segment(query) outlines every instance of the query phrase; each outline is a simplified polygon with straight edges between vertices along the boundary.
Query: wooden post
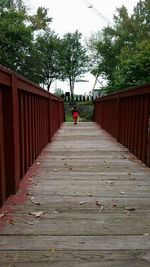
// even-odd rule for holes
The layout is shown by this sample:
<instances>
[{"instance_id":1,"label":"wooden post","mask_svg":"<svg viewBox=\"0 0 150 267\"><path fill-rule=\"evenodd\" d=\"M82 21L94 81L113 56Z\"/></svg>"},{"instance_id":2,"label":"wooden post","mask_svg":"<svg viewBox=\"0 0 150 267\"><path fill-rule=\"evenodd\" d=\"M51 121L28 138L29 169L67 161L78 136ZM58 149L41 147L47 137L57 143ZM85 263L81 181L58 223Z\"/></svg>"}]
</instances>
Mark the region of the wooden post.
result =
<instances>
[{"instance_id":1,"label":"wooden post","mask_svg":"<svg viewBox=\"0 0 150 267\"><path fill-rule=\"evenodd\" d=\"M5 200L6 196L5 179L5 168L4 157L5 159L4 150L4 145L3 130L4 130L3 127L3 117L2 100L2 92L0 89L0 207Z\"/></svg>"},{"instance_id":2,"label":"wooden post","mask_svg":"<svg viewBox=\"0 0 150 267\"><path fill-rule=\"evenodd\" d=\"M5 130L4 129L5 134L4 138L5 148L5 165L7 165L7 161L9 167L5 169L6 175L6 195L7 197L11 194L15 193L19 187L20 175L20 153L19 132L19 122L18 101L17 80L16 75L12 74L11 78L12 76L11 88L8 88L5 98L5 120L4 124Z\"/></svg>"},{"instance_id":3,"label":"wooden post","mask_svg":"<svg viewBox=\"0 0 150 267\"><path fill-rule=\"evenodd\" d=\"M51 114L52 116L51 111L51 97L49 94L49 114L48 119L49 117L48 121L49 119L49 127L48 131L49 129L48 142L51 142L52 134L52 118Z\"/></svg>"},{"instance_id":4,"label":"wooden post","mask_svg":"<svg viewBox=\"0 0 150 267\"><path fill-rule=\"evenodd\" d=\"M120 118L121 116L120 111L121 113L120 104L120 96L118 93L117 100L117 118L116 133L116 138L119 143L120 139L120 129L121 125L120 124Z\"/></svg>"}]
</instances>

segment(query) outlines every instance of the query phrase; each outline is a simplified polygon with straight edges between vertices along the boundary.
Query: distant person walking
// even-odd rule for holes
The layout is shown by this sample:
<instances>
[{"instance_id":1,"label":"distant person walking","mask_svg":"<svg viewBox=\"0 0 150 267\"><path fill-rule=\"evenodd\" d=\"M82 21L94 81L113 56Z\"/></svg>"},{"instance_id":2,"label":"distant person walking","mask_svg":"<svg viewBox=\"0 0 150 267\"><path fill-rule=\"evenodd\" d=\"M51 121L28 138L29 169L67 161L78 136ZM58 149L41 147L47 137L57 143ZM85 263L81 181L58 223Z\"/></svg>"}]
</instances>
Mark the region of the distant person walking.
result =
<instances>
[{"instance_id":1,"label":"distant person walking","mask_svg":"<svg viewBox=\"0 0 150 267\"><path fill-rule=\"evenodd\" d=\"M72 115L74 123L75 124L77 124L77 121L80 114L76 106L74 106L74 108L72 110Z\"/></svg>"}]
</instances>

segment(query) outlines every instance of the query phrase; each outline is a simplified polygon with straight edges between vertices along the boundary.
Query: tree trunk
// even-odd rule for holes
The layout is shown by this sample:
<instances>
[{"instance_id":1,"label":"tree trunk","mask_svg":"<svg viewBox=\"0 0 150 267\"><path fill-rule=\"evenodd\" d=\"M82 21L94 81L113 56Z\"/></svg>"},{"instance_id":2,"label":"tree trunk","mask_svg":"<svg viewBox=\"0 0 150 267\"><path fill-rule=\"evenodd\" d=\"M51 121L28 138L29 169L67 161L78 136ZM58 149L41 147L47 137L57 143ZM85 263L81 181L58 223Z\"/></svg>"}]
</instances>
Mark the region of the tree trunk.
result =
<instances>
[{"instance_id":1,"label":"tree trunk","mask_svg":"<svg viewBox=\"0 0 150 267\"><path fill-rule=\"evenodd\" d=\"M75 99L74 98L74 80L73 82L70 78L70 88L71 96L71 100Z\"/></svg>"},{"instance_id":2,"label":"tree trunk","mask_svg":"<svg viewBox=\"0 0 150 267\"><path fill-rule=\"evenodd\" d=\"M49 93L50 91L50 87L52 83L52 82L51 80L48 84L47 89Z\"/></svg>"}]
</instances>

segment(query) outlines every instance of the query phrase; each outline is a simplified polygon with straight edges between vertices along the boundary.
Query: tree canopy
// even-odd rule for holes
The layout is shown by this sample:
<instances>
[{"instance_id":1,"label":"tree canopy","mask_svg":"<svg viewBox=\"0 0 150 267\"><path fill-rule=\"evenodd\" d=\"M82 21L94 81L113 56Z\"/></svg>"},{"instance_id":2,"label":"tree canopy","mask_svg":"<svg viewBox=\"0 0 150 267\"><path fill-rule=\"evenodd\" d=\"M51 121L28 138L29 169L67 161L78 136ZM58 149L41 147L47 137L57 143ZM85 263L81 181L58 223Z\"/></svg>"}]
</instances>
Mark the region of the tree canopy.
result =
<instances>
[{"instance_id":1,"label":"tree canopy","mask_svg":"<svg viewBox=\"0 0 150 267\"><path fill-rule=\"evenodd\" d=\"M82 34L77 31L73 32L75 33L69 33L65 34L62 40L61 67L62 79L64 80L68 79L70 87L71 97L73 97L74 93L74 86L77 78L79 78L83 73L87 72L88 68L88 57L86 53L86 50L82 44L81 41Z\"/></svg>"},{"instance_id":2,"label":"tree canopy","mask_svg":"<svg viewBox=\"0 0 150 267\"><path fill-rule=\"evenodd\" d=\"M120 7L114 16L114 24L103 28L97 35L91 37L90 44L92 50L90 58L87 56L88 48L83 45L81 32L76 31L73 33L68 32L61 39L56 33L51 30L50 26L52 19L48 14L48 9L39 6L35 14L31 15L28 12L23 0L0 0L0 32L1 36L0 41L0 64L12 69L25 76L34 82L45 86L49 90L53 81L57 79L69 82L71 95L73 98L75 82L85 73L90 70L93 75L97 78L100 76L107 80L107 85L100 91L104 94L132 86L139 85L150 82L149 72L150 74L150 46L149 42L150 34L150 0L140 0L135 7L132 14L130 16L125 6ZM93 64L93 68L89 63Z\"/></svg>"},{"instance_id":3,"label":"tree canopy","mask_svg":"<svg viewBox=\"0 0 150 267\"><path fill-rule=\"evenodd\" d=\"M105 27L101 33L97 36L96 40L92 41L92 47L94 47L97 54L98 61L96 66L91 72L96 76L102 76L107 79L108 82L106 87L102 89L102 93L106 94L120 89L129 87L150 82L150 76L149 78L150 68L150 47L149 43L150 31L150 16L149 18L150 10L150 4L149 0L142 1L140 0L137 5L134 9L133 14L129 15L127 9L123 6L117 10L117 15L114 15L114 22L113 26L109 26Z\"/></svg>"},{"instance_id":4,"label":"tree canopy","mask_svg":"<svg viewBox=\"0 0 150 267\"><path fill-rule=\"evenodd\" d=\"M36 14L29 15L25 6L23 0L7 0L9 1L0 0L0 29L1 35L0 44L1 48L0 53L0 64L1 64L16 71L25 76L34 82L44 85L49 91L52 83L55 79L68 80L72 97L74 93L74 86L76 78L78 77L87 70L87 56L85 47L82 45L81 40L82 35L77 31L74 33L68 33L63 36L63 38L59 38L57 34L49 28L52 18L48 16L48 9L41 7L37 8Z\"/></svg>"},{"instance_id":5,"label":"tree canopy","mask_svg":"<svg viewBox=\"0 0 150 267\"><path fill-rule=\"evenodd\" d=\"M33 50L34 42L34 35L35 31L43 29L43 30L47 29L51 18L48 18L47 14L47 10L44 8L38 8L36 14L32 16L28 16L27 10L22 0L0 0L0 31L1 35L0 42L0 64L12 69L24 75L24 69L27 69L28 58L29 58Z\"/></svg>"}]
</instances>

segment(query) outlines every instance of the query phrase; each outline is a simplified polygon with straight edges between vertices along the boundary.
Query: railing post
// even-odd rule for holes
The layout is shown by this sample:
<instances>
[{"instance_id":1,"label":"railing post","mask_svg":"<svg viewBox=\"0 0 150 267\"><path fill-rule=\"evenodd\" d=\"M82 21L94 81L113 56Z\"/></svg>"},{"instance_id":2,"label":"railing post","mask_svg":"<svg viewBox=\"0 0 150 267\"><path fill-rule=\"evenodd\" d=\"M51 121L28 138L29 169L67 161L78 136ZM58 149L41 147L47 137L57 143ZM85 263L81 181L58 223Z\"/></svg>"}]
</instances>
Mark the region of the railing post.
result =
<instances>
[{"instance_id":1,"label":"railing post","mask_svg":"<svg viewBox=\"0 0 150 267\"><path fill-rule=\"evenodd\" d=\"M147 149L147 164L150 168L150 106L149 108L149 112L148 125L148 136ZM149 96L149 100L150 102L150 98Z\"/></svg>"},{"instance_id":2,"label":"railing post","mask_svg":"<svg viewBox=\"0 0 150 267\"><path fill-rule=\"evenodd\" d=\"M6 198L5 177L5 171L4 154L4 146L3 129L3 118L2 101L2 92L0 89L0 207L1 205L5 200Z\"/></svg>"},{"instance_id":3,"label":"railing post","mask_svg":"<svg viewBox=\"0 0 150 267\"><path fill-rule=\"evenodd\" d=\"M13 120L12 125L13 131L13 135L14 153L14 175L15 179L14 184L15 182L14 186L15 192L18 190L20 178L20 150L19 133L19 115L18 94L17 83L17 79L15 75L12 75L12 104Z\"/></svg>"},{"instance_id":4,"label":"railing post","mask_svg":"<svg viewBox=\"0 0 150 267\"><path fill-rule=\"evenodd\" d=\"M61 122L61 108L60 103L61 105L60 100L59 98L58 102L59 100L58 111L58 124L60 128Z\"/></svg>"},{"instance_id":5,"label":"railing post","mask_svg":"<svg viewBox=\"0 0 150 267\"><path fill-rule=\"evenodd\" d=\"M121 128L120 119L120 111L121 113L120 104L120 94L118 94L117 99L117 118L116 133L116 137L117 141L120 141L120 126Z\"/></svg>"},{"instance_id":6,"label":"railing post","mask_svg":"<svg viewBox=\"0 0 150 267\"><path fill-rule=\"evenodd\" d=\"M48 142L51 142L52 134L52 122L51 109L51 95L49 95L49 127L48 131L49 129Z\"/></svg>"},{"instance_id":7,"label":"railing post","mask_svg":"<svg viewBox=\"0 0 150 267\"><path fill-rule=\"evenodd\" d=\"M5 152L6 150L5 157L5 166L7 166L7 161L9 164L9 168L5 168L6 174L6 192L7 196L8 196L15 193L19 187L20 175L20 153L19 132L19 121L18 102L17 81L16 75L12 74L11 79L12 77L11 83L11 87L7 96L6 103L10 107L6 106L7 110L8 113L6 118L4 118L9 120L7 121L6 119L5 124Z\"/></svg>"}]
</instances>

